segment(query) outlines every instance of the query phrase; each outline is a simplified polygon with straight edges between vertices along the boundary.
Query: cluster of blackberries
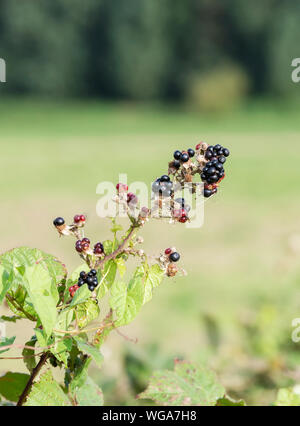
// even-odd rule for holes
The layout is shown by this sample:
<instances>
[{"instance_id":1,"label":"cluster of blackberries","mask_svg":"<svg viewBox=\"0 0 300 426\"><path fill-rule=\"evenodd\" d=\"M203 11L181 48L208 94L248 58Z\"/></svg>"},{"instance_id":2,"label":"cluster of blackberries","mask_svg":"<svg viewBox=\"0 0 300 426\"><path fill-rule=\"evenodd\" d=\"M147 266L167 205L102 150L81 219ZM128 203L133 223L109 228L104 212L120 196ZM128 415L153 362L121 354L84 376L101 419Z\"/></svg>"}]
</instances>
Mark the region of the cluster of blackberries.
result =
<instances>
[{"instance_id":1,"label":"cluster of blackberries","mask_svg":"<svg viewBox=\"0 0 300 426\"><path fill-rule=\"evenodd\" d=\"M174 251L173 252L171 248L167 248L165 251L165 255L167 255L171 263L172 262L178 262L180 258L180 254L178 252Z\"/></svg>"},{"instance_id":2,"label":"cluster of blackberries","mask_svg":"<svg viewBox=\"0 0 300 426\"><path fill-rule=\"evenodd\" d=\"M85 284L87 284L90 291L94 291L94 290L98 285L97 271L94 269L92 269L87 273L83 271L81 272L80 273L77 285L80 287Z\"/></svg>"},{"instance_id":3,"label":"cluster of blackberries","mask_svg":"<svg viewBox=\"0 0 300 426\"><path fill-rule=\"evenodd\" d=\"M80 272L80 273L77 284L74 285L69 288L69 292L71 297L73 298L76 292L82 285L87 284L90 291L94 291L95 289L98 285L97 271L95 269L91 269L87 274L85 271Z\"/></svg>"},{"instance_id":4,"label":"cluster of blackberries","mask_svg":"<svg viewBox=\"0 0 300 426\"><path fill-rule=\"evenodd\" d=\"M176 150L173 155L174 159L173 164L174 167L178 169L180 167L181 163L184 163L188 161L190 157L191 158L194 157L195 153L196 152L192 149L190 148L186 151L182 151Z\"/></svg>"},{"instance_id":5,"label":"cluster of blackberries","mask_svg":"<svg viewBox=\"0 0 300 426\"><path fill-rule=\"evenodd\" d=\"M77 252L81 253L86 251L89 250L90 246L90 240L88 238L84 238L81 240L77 240L75 244L75 248Z\"/></svg>"},{"instance_id":6,"label":"cluster of blackberries","mask_svg":"<svg viewBox=\"0 0 300 426\"><path fill-rule=\"evenodd\" d=\"M202 171L201 176L202 181L205 182L204 195L207 198L217 192L217 188L216 184L220 181L225 177L225 173L223 164L226 162L226 158L231 154L228 149L221 146L222 145L217 144L217 145L208 147L205 154L205 158L210 161L208 161Z\"/></svg>"},{"instance_id":7,"label":"cluster of blackberries","mask_svg":"<svg viewBox=\"0 0 300 426\"><path fill-rule=\"evenodd\" d=\"M173 184L168 175L163 175L155 181L152 185L152 189L154 193L158 193L164 197L169 197L174 193Z\"/></svg>"}]
</instances>

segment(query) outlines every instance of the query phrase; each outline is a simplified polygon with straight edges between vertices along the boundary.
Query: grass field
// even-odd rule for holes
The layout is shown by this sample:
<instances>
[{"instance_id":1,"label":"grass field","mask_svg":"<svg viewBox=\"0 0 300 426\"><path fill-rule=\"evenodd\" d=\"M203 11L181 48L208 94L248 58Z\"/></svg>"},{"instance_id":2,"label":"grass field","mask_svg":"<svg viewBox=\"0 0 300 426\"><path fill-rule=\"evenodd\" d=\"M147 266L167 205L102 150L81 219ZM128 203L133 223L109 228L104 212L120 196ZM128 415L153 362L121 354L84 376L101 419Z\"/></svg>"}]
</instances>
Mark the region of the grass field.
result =
<instances>
[{"instance_id":1,"label":"grass field","mask_svg":"<svg viewBox=\"0 0 300 426\"><path fill-rule=\"evenodd\" d=\"M297 379L298 348L290 339L292 319L300 316L300 232L299 209L300 120L297 105L262 103L253 103L228 115L212 116L200 115L187 109L171 106L155 106L74 102L62 103L5 99L0 103L1 189L1 252L21 244L36 247L57 255L72 270L78 263L72 240L58 239L51 224L53 217L60 215L71 218L76 212L88 214L90 234L98 240L108 239L107 223L96 216L95 208L97 200L96 185L103 180L118 182L118 173L127 173L129 183L138 180L148 182L164 172L175 149L193 147L200 139L212 144L219 143L228 147L232 154L226 165L227 176L218 195L205 203L205 223L202 229L188 230L183 226L151 223L142 232L147 250L153 254L170 245L175 245L182 255L182 265L188 272L187 276L164 282L151 304L146 305L136 321L123 332L140 342L136 345L130 344L115 334L105 345L106 359L104 373L99 379L107 390L117 389L107 402L127 403L131 398L123 398L130 381L123 367L131 351L144 360L148 344L158 344L159 351L147 365L159 367L177 354L192 360L207 362L216 369L222 381L233 394L246 397L250 403L271 403L278 386L294 383ZM24 335L30 337L30 329L18 330L18 342L24 342ZM8 369L8 362L1 361L0 372ZM124 381L116 381L120 371ZM21 370L21 364L16 363L13 368Z\"/></svg>"}]
</instances>

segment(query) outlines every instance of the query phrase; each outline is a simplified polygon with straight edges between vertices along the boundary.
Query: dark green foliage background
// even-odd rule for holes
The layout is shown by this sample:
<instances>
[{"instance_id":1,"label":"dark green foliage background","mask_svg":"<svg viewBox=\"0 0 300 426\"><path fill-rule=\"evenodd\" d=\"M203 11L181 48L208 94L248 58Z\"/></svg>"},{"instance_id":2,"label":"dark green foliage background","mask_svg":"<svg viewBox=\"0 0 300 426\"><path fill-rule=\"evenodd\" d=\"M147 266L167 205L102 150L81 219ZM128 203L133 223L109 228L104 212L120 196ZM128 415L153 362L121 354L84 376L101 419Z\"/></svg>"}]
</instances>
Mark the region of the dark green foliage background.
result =
<instances>
[{"instance_id":1,"label":"dark green foliage background","mask_svg":"<svg viewBox=\"0 0 300 426\"><path fill-rule=\"evenodd\" d=\"M238 65L248 76L252 93L289 94L296 92L290 78L292 58L299 56L298 46L300 33L299 22L300 4L294 1L266 0L225 0L221 2L216 0L96 0L46 0L21 2L17 0L0 0L0 56L6 59L8 66L9 84L0 90L12 93L29 93L56 96L88 96L137 99L173 99L183 98L192 75L206 73L228 63Z\"/></svg>"}]
</instances>

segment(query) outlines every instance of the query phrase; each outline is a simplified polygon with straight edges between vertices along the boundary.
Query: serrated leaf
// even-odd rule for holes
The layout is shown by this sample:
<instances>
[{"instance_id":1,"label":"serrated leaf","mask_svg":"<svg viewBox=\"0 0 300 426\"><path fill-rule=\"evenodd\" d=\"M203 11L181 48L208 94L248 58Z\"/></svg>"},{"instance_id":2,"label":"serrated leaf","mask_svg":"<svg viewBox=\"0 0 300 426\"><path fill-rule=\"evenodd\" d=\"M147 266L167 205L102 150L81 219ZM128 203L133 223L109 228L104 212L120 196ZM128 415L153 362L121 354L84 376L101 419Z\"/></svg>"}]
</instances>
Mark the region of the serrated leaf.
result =
<instances>
[{"instance_id":1,"label":"serrated leaf","mask_svg":"<svg viewBox=\"0 0 300 426\"><path fill-rule=\"evenodd\" d=\"M5 253L0 256L0 267L4 268L12 277L12 283L7 294L7 302L11 310L17 315L35 321L37 320L37 314L33 307L30 299L24 286L24 272L27 267L32 267L36 265L40 265L47 271L51 278L51 284L50 291L55 299L58 294L58 290L63 291L65 285L66 271L65 265L53 256L45 253L40 250L23 247L19 247ZM0 285L0 292L1 290L1 283Z\"/></svg>"},{"instance_id":2,"label":"serrated leaf","mask_svg":"<svg viewBox=\"0 0 300 426\"><path fill-rule=\"evenodd\" d=\"M97 276L98 274L98 279L99 285L97 289L97 298L100 299L104 297L104 296L111 287L114 282L116 275L117 270L117 266L116 262L112 259L105 263L103 270L99 270Z\"/></svg>"},{"instance_id":3,"label":"serrated leaf","mask_svg":"<svg viewBox=\"0 0 300 426\"><path fill-rule=\"evenodd\" d=\"M95 361L98 366L98 367L102 367L103 357L98 348L90 344L85 342L80 338L76 336L75 335L74 339L76 342L80 351L81 351L85 354L89 355Z\"/></svg>"},{"instance_id":4,"label":"serrated leaf","mask_svg":"<svg viewBox=\"0 0 300 426\"><path fill-rule=\"evenodd\" d=\"M278 391L276 402L273 404L276 406L300 406L300 389L297 385L293 388L283 388Z\"/></svg>"},{"instance_id":5,"label":"serrated leaf","mask_svg":"<svg viewBox=\"0 0 300 426\"><path fill-rule=\"evenodd\" d=\"M157 288L161 283L164 277L164 272L160 267L158 264L155 264L145 270L145 279L144 281L145 291L143 303L144 304L148 302L152 299L153 293L153 289Z\"/></svg>"},{"instance_id":6,"label":"serrated leaf","mask_svg":"<svg viewBox=\"0 0 300 426\"><path fill-rule=\"evenodd\" d=\"M24 357L24 362L28 370L29 370L31 374L36 365L36 360L34 355L35 353L34 348L37 341L37 339L34 335L29 341L25 343L26 348L24 348L22 352L22 356ZM28 346L31 347L33 348L31 349L29 349Z\"/></svg>"},{"instance_id":7,"label":"serrated leaf","mask_svg":"<svg viewBox=\"0 0 300 426\"><path fill-rule=\"evenodd\" d=\"M124 259L121 257L116 259L116 263L118 271L121 277L122 278L123 278L126 272L126 265Z\"/></svg>"},{"instance_id":8,"label":"serrated leaf","mask_svg":"<svg viewBox=\"0 0 300 426\"><path fill-rule=\"evenodd\" d=\"M81 363L80 367L75 370L74 378L70 384L70 392L74 392L84 384L87 378L89 366L92 360L93 359L89 357L82 363Z\"/></svg>"},{"instance_id":9,"label":"serrated leaf","mask_svg":"<svg viewBox=\"0 0 300 426\"><path fill-rule=\"evenodd\" d=\"M28 374L8 372L4 375L0 377L0 394L5 398L10 401L17 402L27 383L30 377Z\"/></svg>"},{"instance_id":10,"label":"serrated leaf","mask_svg":"<svg viewBox=\"0 0 300 426\"><path fill-rule=\"evenodd\" d=\"M140 399L151 399L159 404L171 406L212 406L216 405L217 401L224 396L225 390L221 385L217 383L214 373L210 370L185 361L180 361L176 360L174 371L164 370L166 371L159 371L154 373L146 390L137 397Z\"/></svg>"},{"instance_id":11,"label":"serrated leaf","mask_svg":"<svg viewBox=\"0 0 300 426\"><path fill-rule=\"evenodd\" d=\"M0 304L1 304L6 294L12 285L13 281L13 275L12 271L7 271L1 264L0 266Z\"/></svg>"},{"instance_id":12,"label":"serrated leaf","mask_svg":"<svg viewBox=\"0 0 300 426\"><path fill-rule=\"evenodd\" d=\"M28 396L24 406L70 406L71 404L68 398L63 391L57 382L53 378L51 371L47 370L41 377L40 380L33 385L31 391Z\"/></svg>"},{"instance_id":13,"label":"serrated leaf","mask_svg":"<svg viewBox=\"0 0 300 426\"><path fill-rule=\"evenodd\" d=\"M218 400L216 405L219 406L246 406L246 405L245 401L241 399L242 400L234 400L228 396L224 396L224 397Z\"/></svg>"},{"instance_id":14,"label":"serrated leaf","mask_svg":"<svg viewBox=\"0 0 300 426\"><path fill-rule=\"evenodd\" d=\"M23 277L23 282L32 303L36 311L43 326L43 328L47 336L51 335L53 329L57 319L57 311L56 307L59 297L57 290L54 293L52 286L52 280L48 271L40 264L35 265L26 268Z\"/></svg>"},{"instance_id":15,"label":"serrated leaf","mask_svg":"<svg viewBox=\"0 0 300 426\"><path fill-rule=\"evenodd\" d=\"M74 317L74 310L66 308L66 309L63 310L58 314L57 321L54 328L56 330L60 330L67 331L69 326L73 321Z\"/></svg>"},{"instance_id":16,"label":"serrated leaf","mask_svg":"<svg viewBox=\"0 0 300 426\"><path fill-rule=\"evenodd\" d=\"M103 243L104 251L105 254L107 255L112 253L113 251L113 246L114 246L113 242L109 240L105 240Z\"/></svg>"},{"instance_id":17,"label":"serrated leaf","mask_svg":"<svg viewBox=\"0 0 300 426\"><path fill-rule=\"evenodd\" d=\"M79 328L83 328L98 317L100 313L100 309L98 304L95 300L91 299L88 300L88 301L84 303L79 305L75 308L76 310L77 321Z\"/></svg>"},{"instance_id":18,"label":"serrated leaf","mask_svg":"<svg viewBox=\"0 0 300 426\"><path fill-rule=\"evenodd\" d=\"M77 290L73 298L71 304L70 302L69 308L71 308L75 306L83 303L91 297L91 293L87 285L83 285Z\"/></svg>"},{"instance_id":19,"label":"serrated leaf","mask_svg":"<svg viewBox=\"0 0 300 426\"><path fill-rule=\"evenodd\" d=\"M0 338L0 354L1 354L8 351L10 349L7 349L1 350L1 347L3 347L11 345L14 343L16 336L14 336L10 338Z\"/></svg>"},{"instance_id":20,"label":"serrated leaf","mask_svg":"<svg viewBox=\"0 0 300 426\"><path fill-rule=\"evenodd\" d=\"M88 376L84 384L84 385L77 389L75 395L74 395L79 406L103 406L103 394L101 390L95 382L89 377Z\"/></svg>"},{"instance_id":21,"label":"serrated leaf","mask_svg":"<svg viewBox=\"0 0 300 426\"><path fill-rule=\"evenodd\" d=\"M51 352L59 361L63 362L66 367L68 367L68 362L69 354L71 350L72 346L72 340L71 338L67 338L63 339L59 338L62 339L56 342L54 347L50 349Z\"/></svg>"},{"instance_id":22,"label":"serrated leaf","mask_svg":"<svg viewBox=\"0 0 300 426\"><path fill-rule=\"evenodd\" d=\"M134 278L130 281L128 286L123 282L117 282L113 285L111 289L110 306L115 312L117 317L115 323L116 326L120 326L128 324L135 318L143 305L144 295L143 273L138 268L135 273Z\"/></svg>"}]
</instances>

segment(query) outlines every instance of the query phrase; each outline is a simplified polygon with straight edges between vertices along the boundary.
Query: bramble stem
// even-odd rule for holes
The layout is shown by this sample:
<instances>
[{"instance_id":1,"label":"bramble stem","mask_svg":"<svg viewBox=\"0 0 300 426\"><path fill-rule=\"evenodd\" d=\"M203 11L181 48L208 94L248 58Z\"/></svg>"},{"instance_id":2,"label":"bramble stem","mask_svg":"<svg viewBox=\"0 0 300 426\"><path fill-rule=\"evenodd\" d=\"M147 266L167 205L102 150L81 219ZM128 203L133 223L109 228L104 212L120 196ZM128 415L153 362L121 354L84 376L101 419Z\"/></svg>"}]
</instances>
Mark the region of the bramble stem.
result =
<instances>
[{"instance_id":1,"label":"bramble stem","mask_svg":"<svg viewBox=\"0 0 300 426\"><path fill-rule=\"evenodd\" d=\"M33 370L24 390L21 395L17 403L17 406L22 406L25 401L25 400L36 377L39 373L41 369L44 365L49 357L49 353L43 353L41 357L39 362Z\"/></svg>"},{"instance_id":2,"label":"bramble stem","mask_svg":"<svg viewBox=\"0 0 300 426\"><path fill-rule=\"evenodd\" d=\"M99 268L108 261L112 259L115 259L117 255L121 253L126 245L130 240L133 236L134 233L136 229L140 228L142 225L138 224L133 224L129 229L129 231L127 235L124 239L122 243L119 245L117 249L103 258L96 262L95 268L97 269Z\"/></svg>"}]
</instances>

